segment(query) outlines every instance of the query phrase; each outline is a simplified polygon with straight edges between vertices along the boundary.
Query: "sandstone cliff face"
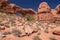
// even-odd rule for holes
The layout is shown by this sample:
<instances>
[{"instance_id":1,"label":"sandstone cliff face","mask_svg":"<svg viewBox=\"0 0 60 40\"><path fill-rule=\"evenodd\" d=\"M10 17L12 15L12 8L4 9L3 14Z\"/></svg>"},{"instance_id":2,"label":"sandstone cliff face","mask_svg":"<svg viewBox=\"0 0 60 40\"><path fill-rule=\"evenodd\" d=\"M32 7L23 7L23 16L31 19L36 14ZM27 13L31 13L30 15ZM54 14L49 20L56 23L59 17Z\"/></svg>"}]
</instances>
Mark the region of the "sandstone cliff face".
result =
<instances>
[{"instance_id":1,"label":"sandstone cliff face","mask_svg":"<svg viewBox=\"0 0 60 40\"><path fill-rule=\"evenodd\" d=\"M8 12L14 14L18 13L22 14L22 15L24 18L26 14L30 14L32 16L37 20L39 20L45 22L51 22L60 21L60 5L58 5L53 11L46 2L43 2L39 5L38 12L37 12L32 9L31 8L27 9L20 7L15 4L12 4L7 1L9 0L2 0L4 1L1 0L0 3L0 9L5 10L3 11Z\"/></svg>"},{"instance_id":2,"label":"sandstone cliff face","mask_svg":"<svg viewBox=\"0 0 60 40\"><path fill-rule=\"evenodd\" d=\"M8 1L3 1L5 0L1 1L0 6L0 8L4 10L5 12L9 12L15 14L18 12L19 13L23 15L24 16L27 14L32 14L30 15L38 13L36 12L32 9L25 9L18 6L14 4L8 3Z\"/></svg>"},{"instance_id":3,"label":"sandstone cliff face","mask_svg":"<svg viewBox=\"0 0 60 40\"><path fill-rule=\"evenodd\" d=\"M58 7L55 8L55 10L60 11L60 4L56 6Z\"/></svg>"},{"instance_id":4,"label":"sandstone cliff face","mask_svg":"<svg viewBox=\"0 0 60 40\"><path fill-rule=\"evenodd\" d=\"M54 17L51 13L51 9L46 2L42 2L39 6L38 11L38 20L49 23L50 22L54 22L55 21Z\"/></svg>"},{"instance_id":5,"label":"sandstone cliff face","mask_svg":"<svg viewBox=\"0 0 60 40\"><path fill-rule=\"evenodd\" d=\"M46 2L42 2L39 6L38 11L38 13L50 12L51 10L51 9L47 3Z\"/></svg>"},{"instance_id":6,"label":"sandstone cliff face","mask_svg":"<svg viewBox=\"0 0 60 40\"><path fill-rule=\"evenodd\" d=\"M57 6L54 10L51 10L51 12L54 16L56 18L56 22L60 22L60 4L58 5Z\"/></svg>"},{"instance_id":7,"label":"sandstone cliff face","mask_svg":"<svg viewBox=\"0 0 60 40\"><path fill-rule=\"evenodd\" d=\"M38 20L39 20L46 23L51 23L55 22L55 19L53 15L49 13L45 13L41 14L38 14Z\"/></svg>"}]
</instances>

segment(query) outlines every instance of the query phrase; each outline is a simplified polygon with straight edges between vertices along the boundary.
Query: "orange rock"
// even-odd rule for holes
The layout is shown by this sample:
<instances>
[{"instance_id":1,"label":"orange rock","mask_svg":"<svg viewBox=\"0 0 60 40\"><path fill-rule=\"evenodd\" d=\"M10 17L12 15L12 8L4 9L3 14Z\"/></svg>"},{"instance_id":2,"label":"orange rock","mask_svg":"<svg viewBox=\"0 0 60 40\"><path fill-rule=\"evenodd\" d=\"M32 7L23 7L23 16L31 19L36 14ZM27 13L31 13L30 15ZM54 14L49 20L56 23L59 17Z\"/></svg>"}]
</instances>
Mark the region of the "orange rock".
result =
<instances>
[{"instance_id":1,"label":"orange rock","mask_svg":"<svg viewBox=\"0 0 60 40\"><path fill-rule=\"evenodd\" d=\"M58 7L54 8L58 11L60 11L60 4L56 6Z\"/></svg>"},{"instance_id":2,"label":"orange rock","mask_svg":"<svg viewBox=\"0 0 60 40\"><path fill-rule=\"evenodd\" d=\"M1 25L0 30L5 30L5 28L6 27L2 26Z\"/></svg>"},{"instance_id":3,"label":"orange rock","mask_svg":"<svg viewBox=\"0 0 60 40\"><path fill-rule=\"evenodd\" d=\"M55 35L60 35L60 31L58 30L56 30L52 33Z\"/></svg>"},{"instance_id":4,"label":"orange rock","mask_svg":"<svg viewBox=\"0 0 60 40\"><path fill-rule=\"evenodd\" d=\"M50 22L54 22L55 21L54 16L50 13L41 13L43 14L38 14L38 20L40 20L40 21L49 23Z\"/></svg>"},{"instance_id":5,"label":"orange rock","mask_svg":"<svg viewBox=\"0 0 60 40\"><path fill-rule=\"evenodd\" d=\"M45 12L50 12L50 10L51 10L49 6L46 2L42 2L39 6L38 11L38 13Z\"/></svg>"},{"instance_id":6,"label":"orange rock","mask_svg":"<svg viewBox=\"0 0 60 40\"><path fill-rule=\"evenodd\" d=\"M56 21L60 22L60 4L58 5L57 6L55 9L51 10L51 12L54 16L56 19Z\"/></svg>"}]
</instances>

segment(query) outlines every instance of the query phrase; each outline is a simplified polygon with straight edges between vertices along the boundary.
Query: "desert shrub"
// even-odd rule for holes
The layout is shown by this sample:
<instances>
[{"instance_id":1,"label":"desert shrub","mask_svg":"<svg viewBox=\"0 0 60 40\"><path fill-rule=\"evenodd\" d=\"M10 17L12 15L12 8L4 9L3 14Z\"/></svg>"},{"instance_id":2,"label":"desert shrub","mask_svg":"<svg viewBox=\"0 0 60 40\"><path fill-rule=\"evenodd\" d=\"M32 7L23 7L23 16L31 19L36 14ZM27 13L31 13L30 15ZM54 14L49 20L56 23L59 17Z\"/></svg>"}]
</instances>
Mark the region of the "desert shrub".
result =
<instances>
[{"instance_id":1,"label":"desert shrub","mask_svg":"<svg viewBox=\"0 0 60 40\"><path fill-rule=\"evenodd\" d=\"M9 21L11 24L11 26L16 26L15 20L9 20Z\"/></svg>"},{"instance_id":2,"label":"desert shrub","mask_svg":"<svg viewBox=\"0 0 60 40\"><path fill-rule=\"evenodd\" d=\"M38 37L41 33L39 33L41 32L37 33Z\"/></svg>"},{"instance_id":3,"label":"desert shrub","mask_svg":"<svg viewBox=\"0 0 60 40\"><path fill-rule=\"evenodd\" d=\"M0 34L0 38L3 38L7 36L1 33Z\"/></svg>"},{"instance_id":4,"label":"desert shrub","mask_svg":"<svg viewBox=\"0 0 60 40\"><path fill-rule=\"evenodd\" d=\"M50 27L46 26L46 29L44 31L47 33L49 33L48 28Z\"/></svg>"},{"instance_id":5,"label":"desert shrub","mask_svg":"<svg viewBox=\"0 0 60 40\"><path fill-rule=\"evenodd\" d=\"M3 35L8 35L12 33L10 32L9 30L8 32L4 32Z\"/></svg>"},{"instance_id":6,"label":"desert shrub","mask_svg":"<svg viewBox=\"0 0 60 40\"><path fill-rule=\"evenodd\" d=\"M38 37L39 36L34 36L33 40L43 40Z\"/></svg>"},{"instance_id":7,"label":"desert shrub","mask_svg":"<svg viewBox=\"0 0 60 40\"><path fill-rule=\"evenodd\" d=\"M28 14L26 14L25 18L29 21L35 21L35 18L32 16Z\"/></svg>"},{"instance_id":8,"label":"desert shrub","mask_svg":"<svg viewBox=\"0 0 60 40\"><path fill-rule=\"evenodd\" d=\"M5 23L4 22L4 26L7 28L11 27L9 26L9 22Z\"/></svg>"},{"instance_id":9,"label":"desert shrub","mask_svg":"<svg viewBox=\"0 0 60 40\"><path fill-rule=\"evenodd\" d=\"M50 36L50 40L56 40L55 36L52 36L51 38Z\"/></svg>"},{"instance_id":10,"label":"desert shrub","mask_svg":"<svg viewBox=\"0 0 60 40\"><path fill-rule=\"evenodd\" d=\"M45 29L44 31L45 33L49 33L48 30L49 29Z\"/></svg>"},{"instance_id":11,"label":"desert shrub","mask_svg":"<svg viewBox=\"0 0 60 40\"><path fill-rule=\"evenodd\" d=\"M1 13L5 13L1 8L0 11Z\"/></svg>"},{"instance_id":12,"label":"desert shrub","mask_svg":"<svg viewBox=\"0 0 60 40\"><path fill-rule=\"evenodd\" d=\"M54 23L59 24L60 24L60 21L57 21Z\"/></svg>"},{"instance_id":13,"label":"desert shrub","mask_svg":"<svg viewBox=\"0 0 60 40\"><path fill-rule=\"evenodd\" d=\"M4 24L2 23L0 23L0 26L4 26Z\"/></svg>"},{"instance_id":14,"label":"desert shrub","mask_svg":"<svg viewBox=\"0 0 60 40\"><path fill-rule=\"evenodd\" d=\"M22 33L21 32L21 31L17 29L13 29L12 32L14 36L20 37Z\"/></svg>"}]
</instances>

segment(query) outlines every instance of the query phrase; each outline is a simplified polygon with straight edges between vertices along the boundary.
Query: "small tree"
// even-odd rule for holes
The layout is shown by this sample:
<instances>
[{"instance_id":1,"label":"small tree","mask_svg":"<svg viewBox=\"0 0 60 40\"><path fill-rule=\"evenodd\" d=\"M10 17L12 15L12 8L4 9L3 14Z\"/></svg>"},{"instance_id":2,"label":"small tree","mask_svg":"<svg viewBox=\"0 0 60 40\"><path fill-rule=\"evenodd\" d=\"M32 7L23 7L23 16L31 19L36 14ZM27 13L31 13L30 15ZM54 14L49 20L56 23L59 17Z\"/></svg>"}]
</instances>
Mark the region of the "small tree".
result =
<instances>
[{"instance_id":1,"label":"small tree","mask_svg":"<svg viewBox=\"0 0 60 40\"><path fill-rule=\"evenodd\" d=\"M35 21L35 18L29 14L26 14L25 19L26 17L28 21Z\"/></svg>"}]
</instances>

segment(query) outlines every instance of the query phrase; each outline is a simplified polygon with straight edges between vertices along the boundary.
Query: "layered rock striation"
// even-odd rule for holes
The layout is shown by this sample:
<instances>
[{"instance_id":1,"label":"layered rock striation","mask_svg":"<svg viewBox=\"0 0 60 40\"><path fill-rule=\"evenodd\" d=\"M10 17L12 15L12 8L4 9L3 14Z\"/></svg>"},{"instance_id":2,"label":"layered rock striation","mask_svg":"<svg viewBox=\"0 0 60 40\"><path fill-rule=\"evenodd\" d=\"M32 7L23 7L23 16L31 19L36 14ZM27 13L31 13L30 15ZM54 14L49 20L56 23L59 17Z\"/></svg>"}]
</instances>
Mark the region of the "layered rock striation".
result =
<instances>
[{"instance_id":1,"label":"layered rock striation","mask_svg":"<svg viewBox=\"0 0 60 40\"><path fill-rule=\"evenodd\" d=\"M60 21L60 5L58 5L55 9L51 9L47 3L46 2L42 2L39 6L38 8L38 12L37 12L30 8L26 9L18 6L15 4L9 3L8 0L1 0L0 3L0 9L4 11L4 12L8 12L12 14L17 14L18 13L22 14L22 15L24 18L26 14L29 14L37 20L49 23L50 21L50 23L58 21Z\"/></svg>"}]
</instances>

